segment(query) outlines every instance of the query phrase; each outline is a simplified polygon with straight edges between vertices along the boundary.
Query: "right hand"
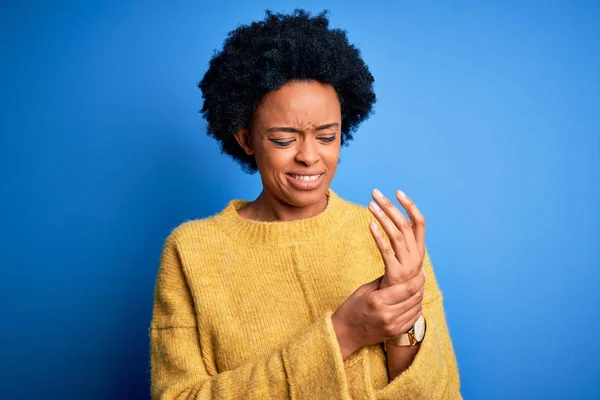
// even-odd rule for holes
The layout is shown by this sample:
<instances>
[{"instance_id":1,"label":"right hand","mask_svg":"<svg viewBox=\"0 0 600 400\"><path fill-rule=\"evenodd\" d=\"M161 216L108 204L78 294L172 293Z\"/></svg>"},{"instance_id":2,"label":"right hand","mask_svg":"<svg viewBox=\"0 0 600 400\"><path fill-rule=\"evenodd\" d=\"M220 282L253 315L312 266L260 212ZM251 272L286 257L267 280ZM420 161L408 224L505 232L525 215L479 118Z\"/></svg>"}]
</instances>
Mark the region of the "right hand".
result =
<instances>
[{"instance_id":1,"label":"right hand","mask_svg":"<svg viewBox=\"0 0 600 400\"><path fill-rule=\"evenodd\" d=\"M362 347L383 342L405 333L419 318L421 311L421 301L423 297L425 277L421 272L403 282L379 289L383 276L362 285L351 294L338 308L332 315L332 323L345 361L351 354Z\"/></svg>"}]
</instances>

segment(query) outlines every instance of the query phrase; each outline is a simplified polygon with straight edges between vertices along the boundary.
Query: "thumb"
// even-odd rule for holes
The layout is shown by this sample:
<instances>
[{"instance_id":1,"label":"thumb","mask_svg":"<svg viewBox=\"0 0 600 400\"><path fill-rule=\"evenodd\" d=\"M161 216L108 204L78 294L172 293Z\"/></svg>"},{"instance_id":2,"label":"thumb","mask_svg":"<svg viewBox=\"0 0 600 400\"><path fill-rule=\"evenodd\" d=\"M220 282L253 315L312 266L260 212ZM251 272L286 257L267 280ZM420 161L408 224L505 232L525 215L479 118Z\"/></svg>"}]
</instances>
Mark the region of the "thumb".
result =
<instances>
[{"instance_id":1,"label":"thumb","mask_svg":"<svg viewBox=\"0 0 600 400\"><path fill-rule=\"evenodd\" d=\"M375 279L362 285L359 289L361 295L369 293L379 289L382 280L384 276L383 274Z\"/></svg>"}]
</instances>

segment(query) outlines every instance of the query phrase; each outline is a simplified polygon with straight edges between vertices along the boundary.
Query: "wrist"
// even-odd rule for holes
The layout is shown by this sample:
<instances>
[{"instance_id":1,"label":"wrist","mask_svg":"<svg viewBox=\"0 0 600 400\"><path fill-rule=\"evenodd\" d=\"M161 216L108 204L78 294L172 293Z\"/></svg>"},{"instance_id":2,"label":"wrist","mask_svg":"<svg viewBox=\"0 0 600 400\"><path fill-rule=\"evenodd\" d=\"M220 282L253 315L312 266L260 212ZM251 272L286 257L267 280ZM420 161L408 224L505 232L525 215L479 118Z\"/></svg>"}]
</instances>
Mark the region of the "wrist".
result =
<instances>
[{"instance_id":1,"label":"wrist","mask_svg":"<svg viewBox=\"0 0 600 400\"><path fill-rule=\"evenodd\" d=\"M413 325L407 332L389 340L384 341L384 350L388 351L388 347L409 347L419 345L424 339L425 334L426 330L426 324L424 316L420 313L418 318Z\"/></svg>"},{"instance_id":2,"label":"wrist","mask_svg":"<svg viewBox=\"0 0 600 400\"><path fill-rule=\"evenodd\" d=\"M354 337L346 324L336 316L335 312L331 317L332 323L341 352L344 361L353 353L361 347L355 343L353 339Z\"/></svg>"}]
</instances>

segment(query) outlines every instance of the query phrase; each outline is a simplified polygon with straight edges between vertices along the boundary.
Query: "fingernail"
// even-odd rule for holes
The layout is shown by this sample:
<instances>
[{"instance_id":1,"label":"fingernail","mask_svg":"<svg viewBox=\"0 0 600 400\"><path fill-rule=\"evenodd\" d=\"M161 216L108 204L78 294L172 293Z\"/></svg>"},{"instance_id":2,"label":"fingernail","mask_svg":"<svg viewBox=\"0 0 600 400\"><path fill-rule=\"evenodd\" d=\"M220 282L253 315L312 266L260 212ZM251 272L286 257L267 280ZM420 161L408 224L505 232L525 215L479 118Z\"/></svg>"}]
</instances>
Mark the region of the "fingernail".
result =
<instances>
[{"instance_id":1,"label":"fingernail","mask_svg":"<svg viewBox=\"0 0 600 400\"><path fill-rule=\"evenodd\" d=\"M378 189L374 189L374 192L375 196L379 197L383 197L383 195Z\"/></svg>"},{"instance_id":2,"label":"fingernail","mask_svg":"<svg viewBox=\"0 0 600 400\"><path fill-rule=\"evenodd\" d=\"M370 224L371 228L376 232L380 232L379 231L375 222L373 220Z\"/></svg>"},{"instance_id":3,"label":"fingernail","mask_svg":"<svg viewBox=\"0 0 600 400\"><path fill-rule=\"evenodd\" d=\"M407 196L406 195L402 190L398 190L397 192L400 197L404 199L406 199Z\"/></svg>"},{"instance_id":4,"label":"fingernail","mask_svg":"<svg viewBox=\"0 0 600 400\"><path fill-rule=\"evenodd\" d=\"M368 204L376 211L380 211L381 209L377 203L373 201L372 201Z\"/></svg>"}]
</instances>

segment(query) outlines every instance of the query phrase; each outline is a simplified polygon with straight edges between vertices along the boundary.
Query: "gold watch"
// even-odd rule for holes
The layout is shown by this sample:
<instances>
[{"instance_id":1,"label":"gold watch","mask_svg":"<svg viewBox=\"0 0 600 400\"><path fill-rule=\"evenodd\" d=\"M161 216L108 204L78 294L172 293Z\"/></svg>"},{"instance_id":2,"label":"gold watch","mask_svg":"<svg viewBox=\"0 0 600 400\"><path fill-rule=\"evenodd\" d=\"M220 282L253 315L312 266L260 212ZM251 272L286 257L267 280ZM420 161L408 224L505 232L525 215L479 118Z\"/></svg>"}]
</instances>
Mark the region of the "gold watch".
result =
<instances>
[{"instance_id":1,"label":"gold watch","mask_svg":"<svg viewBox=\"0 0 600 400\"><path fill-rule=\"evenodd\" d=\"M384 350L387 351L387 345L402 346L413 346L423 341L424 335L425 337L426 326L424 318L422 314L417 320L413 326L405 333L393 339L384 342Z\"/></svg>"}]
</instances>

